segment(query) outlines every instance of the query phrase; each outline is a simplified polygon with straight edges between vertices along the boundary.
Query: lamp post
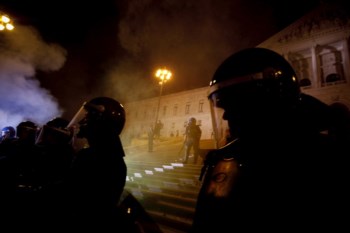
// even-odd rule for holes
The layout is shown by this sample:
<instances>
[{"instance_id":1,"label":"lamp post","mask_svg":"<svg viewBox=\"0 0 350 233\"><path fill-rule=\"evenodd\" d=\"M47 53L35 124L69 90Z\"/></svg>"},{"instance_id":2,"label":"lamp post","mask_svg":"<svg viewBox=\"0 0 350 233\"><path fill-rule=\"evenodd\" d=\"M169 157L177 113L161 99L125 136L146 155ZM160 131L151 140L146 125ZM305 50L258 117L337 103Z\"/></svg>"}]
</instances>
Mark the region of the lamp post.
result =
<instances>
[{"instance_id":1,"label":"lamp post","mask_svg":"<svg viewBox=\"0 0 350 233\"><path fill-rule=\"evenodd\" d=\"M0 12L0 31L8 30L10 31L14 29L14 27L12 23L11 22L11 18L6 15Z\"/></svg>"},{"instance_id":2,"label":"lamp post","mask_svg":"<svg viewBox=\"0 0 350 233\"><path fill-rule=\"evenodd\" d=\"M160 87L160 91L159 95L157 109L156 111L155 126L154 126L156 130L156 128L158 121L159 112L160 108L160 103L163 90L163 87L166 82L172 77L172 75L171 71L170 71L165 68L161 69L158 69L155 74L156 77L160 80L159 83ZM156 131L155 133L157 133Z\"/></svg>"}]
</instances>

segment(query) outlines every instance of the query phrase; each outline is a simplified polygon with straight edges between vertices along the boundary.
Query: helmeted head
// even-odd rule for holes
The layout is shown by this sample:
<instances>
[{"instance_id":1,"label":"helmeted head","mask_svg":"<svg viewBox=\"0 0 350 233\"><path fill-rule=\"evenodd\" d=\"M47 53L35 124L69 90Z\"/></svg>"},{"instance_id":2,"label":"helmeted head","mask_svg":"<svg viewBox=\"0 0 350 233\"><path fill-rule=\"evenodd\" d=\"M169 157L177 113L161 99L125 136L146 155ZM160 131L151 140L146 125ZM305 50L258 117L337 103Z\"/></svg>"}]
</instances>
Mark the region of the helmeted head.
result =
<instances>
[{"instance_id":1,"label":"helmeted head","mask_svg":"<svg viewBox=\"0 0 350 233\"><path fill-rule=\"evenodd\" d=\"M38 131L38 126L34 122L27 120L19 123L16 128L16 135L19 140L34 144Z\"/></svg>"},{"instance_id":2,"label":"helmeted head","mask_svg":"<svg viewBox=\"0 0 350 233\"><path fill-rule=\"evenodd\" d=\"M294 105L299 100L300 94L300 90L295 72L286 59L282 56L272 50L261 48L248 48L235 53L226 59L216 70L210 83L210 89L208 97L213 108L213 115L214 129L217 139L220 140L224 135L225 129L230 128L231 134L236 136L238 128L245 124L250 124L257 121L263 122L264 117L272 117L272 112L278 112L283 108L287 109ZM228 122L223 121L228 119Z\"/></svg>"},{"instance_id":3,"label":"helmeted head","mask_svg":"<svg viewBox=\"0 0 350 233\"><path fill-rule=\"evenodd\" d=\"M196 119L194 117L190 117L192 118L189 118L188 123L188 125L196 125Z\"/></svg>"},{"instance_id":4,"label":"helmeted head","mask_svg":"<svg viewBox=\"0 0 350 233\"><path fill-rule=\"evenodd\" d=\"M16 135L16 131L14 127L10 126L5 126L7 127L2 128L1 135L2 140L5 139L11 139L15 137Z\"/></svg>"},{"instance_id":5,"label":"helmeted head","mask_svg":"<svg viewBox=\"0 0 350 233\"><path fill-rule=\"evenodd\" d=\"M125 121L125 110L122 104L114 99L107 97L98 97L86 102L85 102L78 112L74 117L70 123L68 127L74 127L78 138L86 138L89 142L89 143L102 140L112 140L120 135L124 127Z\"/></svg>"}]
</instances>

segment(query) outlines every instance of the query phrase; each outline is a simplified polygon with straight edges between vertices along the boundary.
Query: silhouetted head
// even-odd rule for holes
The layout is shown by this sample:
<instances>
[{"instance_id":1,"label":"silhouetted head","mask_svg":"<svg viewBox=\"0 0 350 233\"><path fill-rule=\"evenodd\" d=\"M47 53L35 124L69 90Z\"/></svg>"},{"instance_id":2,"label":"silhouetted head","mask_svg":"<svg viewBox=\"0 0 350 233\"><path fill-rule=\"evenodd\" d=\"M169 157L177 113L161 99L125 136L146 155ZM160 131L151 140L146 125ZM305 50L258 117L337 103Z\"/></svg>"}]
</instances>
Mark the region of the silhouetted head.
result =
<instances>
[{"instance_id":1,"label":"silhouetted head","mask_svg":"<svg viewBox=\"0 0 350 233\"><path fill-rule=\"evenodd\" d=\"M89 142L89 144L96 142L113 140L119 136L123 129L125 122L125 111L123 106L119 102L114 99L107 97L98 97L86 102L85 102L78 112L69 124L69 127L74 127L78 138L86 138Z\"/></svg>"},{"instance_id":2,"label":"silhouetted head","mask_svg":"<svg viewBox=\"0 0 350 233\"><path fill-rule=\"evenodd\" d=\"M27 120L28 121L23 121L18 124L16 128L16 134L18 139L22 141L27 141L28 143L32 143L34 144L38 131L38 127L34 122Z\"/></svg>"},{"instance_id":3,"label":"silhouetted head","mask_svg":"<svg viewBox=\"0 0 350 233\"><path fill-rule=\"evenodd\" d=\"M263 124L268 118L279 117L274 114L292 107L300 100L300 90L295 72L286 59L282 56L272 50L261 48L248 48L235 53L227 58L216 70L210 83L210 89L208 97L213 108L213 114L214 130L219 140L224 136L224 128L229 127L232 135L236 135L240 128L249 125L259 122Z\"/></svg>"},{"instance_id":4,"label":"silhouetted head","mask_svg":"<svg viewBox=\"0 0 350 233\"><path fill-rule=\"evenodd\" d=\"M189 118L188 123L188 125L196 125L196 119L194 117L190 117L192 118Z\"/></svg>"}]
</instances>

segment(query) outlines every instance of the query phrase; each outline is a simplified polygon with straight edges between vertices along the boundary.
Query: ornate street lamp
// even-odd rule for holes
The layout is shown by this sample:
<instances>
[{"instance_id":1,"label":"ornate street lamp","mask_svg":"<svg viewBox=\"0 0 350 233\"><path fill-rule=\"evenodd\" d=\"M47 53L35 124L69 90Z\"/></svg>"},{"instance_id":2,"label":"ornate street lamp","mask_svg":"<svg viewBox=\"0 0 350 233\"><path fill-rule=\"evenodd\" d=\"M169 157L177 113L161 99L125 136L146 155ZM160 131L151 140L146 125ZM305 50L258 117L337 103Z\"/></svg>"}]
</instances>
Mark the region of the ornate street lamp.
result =
<instances>
[{"instance_id":1,"label":"ornate street lamp","mask_svg":"<svg viewBox=\"0 0 350 233\"><path fill-rule=\"evenodd\" d=\"M156 111L155 126L156 128L158 121L159 111L161 98L163 90L163 87L166 82L171 79L173 73L165 68L161 68L163 69L158 69L155 74L156 78L158 78L160 80L159 83L160 87L160 91L159 96L157 109Z\"/></svg>"}]
</instances>

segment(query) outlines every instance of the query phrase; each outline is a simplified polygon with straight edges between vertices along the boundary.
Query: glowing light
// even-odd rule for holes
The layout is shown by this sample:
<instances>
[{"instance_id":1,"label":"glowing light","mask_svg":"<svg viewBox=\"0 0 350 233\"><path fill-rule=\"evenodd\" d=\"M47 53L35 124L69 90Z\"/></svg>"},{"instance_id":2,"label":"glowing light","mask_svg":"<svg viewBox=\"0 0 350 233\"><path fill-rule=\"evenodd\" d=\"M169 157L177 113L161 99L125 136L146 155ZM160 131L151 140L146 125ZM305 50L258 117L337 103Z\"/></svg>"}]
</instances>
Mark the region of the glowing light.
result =
<instances>
[{"instance_id":1,"label":"glowing light","mask_svg":"<svg viewBox=\"0 0 350 233\"><path fill-rule=\"evenodd\" d=\"M7 24L8 23L10 22L10 18L4 15L1 16L1 21Z\"/></svg>"},{"instance_id":2,"label":"glowing light","mask_svg":"<svg viewBox=\"0 0 350 233\"><path fill-rule=\"evenodd\" d=\"M160 79L159 84L162 85L166 82L171 79L172 75L171 71L170 71L165 68L163 69L158 69L155 74L156 77Z\"/></svg>"},{"instance_id":3,"label":"glowing light","mask_svg":"<svg viewBox=\"0 0 350 233\"><path fill-rule=\"evenodd\" d=\"M11 22L10 16L9 18L8 16L1 13L0 14L0 31L7 30L9 30L10 31L14 29L14 25Z\"/></svg>"},{"instance_id":4,"label":"glowing light","mask_svg":"<svg viewBox=\"0 0 350 233\"><path fill-rule=\"evenodd\" d=\"M155 76L161 80L159 82L160 86L160 90L159 95L157 108L156 113L155 123L154 125L155 127L158 123L158 120L160 105L161 98L163 90L163 87L166 82L171 79L173 73L165 68L162 69L158 69L155 73Z\"/></svg>"}]
</instances>

